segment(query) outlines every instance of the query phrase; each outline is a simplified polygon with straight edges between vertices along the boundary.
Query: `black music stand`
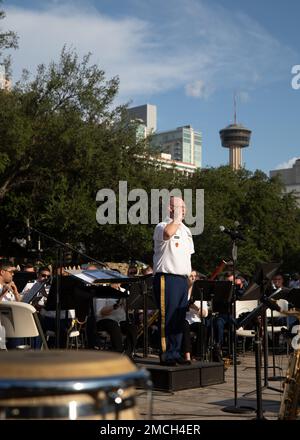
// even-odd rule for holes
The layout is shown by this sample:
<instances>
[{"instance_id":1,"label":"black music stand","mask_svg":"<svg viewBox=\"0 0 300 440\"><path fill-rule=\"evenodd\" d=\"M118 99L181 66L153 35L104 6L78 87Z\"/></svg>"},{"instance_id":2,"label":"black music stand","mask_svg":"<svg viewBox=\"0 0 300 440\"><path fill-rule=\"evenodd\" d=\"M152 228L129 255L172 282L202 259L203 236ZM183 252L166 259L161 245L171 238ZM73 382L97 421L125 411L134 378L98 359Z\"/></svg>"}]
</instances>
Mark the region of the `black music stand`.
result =
<instances>
[{"instance_id":1,"label":"black music stand","mask_svg":"<svg viewBox=\"0 0 300 440\"><path fill-rule=\"evenodd\" d=\"M63 270L63 265L65 254L65 250L71 251L83 257L88 261L91 261L103 267L107 266L106 264L87 255L77 249L69 244L64 243L49 235L33 227L28 225L29 232L33 232L38 234L40 241L40 237L51 242L53 246L57 249L56 268L56 276L61 274ZM59 348L60 321L60 317L61 303L60 299L61 293L61 278L62 277L58 276L56 284L56 306L55 310L56 314L56 331L55 329L56 337L56 348Z\"/></svg>"},{"instance_id":2,"label":"black music stand","mask_svg":"<svg viewBox=\"0 0 300 440\"><path fill-rule=\"evenodd\" d=\"M292 307L299 309L300 309L300 289L298 288L293 288L291 289L285 289L283 299L286 299Z\"/></svg>"},{"instance_id":3,"label":"black music stand","mask_svg":"<svg viewBox=\"0 0 300 440\"><path fill-rule=\"evenodd\" d=\"M274 262L268 263L261 263L258 268L249 287L244 294L241 300L258 300L262 302L268 298L276 300L282 298L283 290L279 290L270 294L270 283L274 275L275 275L282 263ZM279 389L269 386L268 381L269 381L268 372L269 367L268 356L269 349L268 344L267 319L266 312L267 306L262 309L261 315L263 326L263 348L264 370L264 385L262 389L266 388L278 392L282 392ZM273 372L275 369L274 348L272 351L273 355ZM244 394L249 396L252 392ZM278 380L275 377L270 379Z\"/></svg>"},{"instance_id":4,"label":"black music stand","mask_svg":"<svg viewBox=\"0 0 300 440\"><path fill-rule=\"evenodd\" d=\"M83 321L89 312L90 302L94 297L103 298L111 298L120 299L120 297L127 298L127 294L113 288L109 285L95 285L96 294L92 286L89 290L84 288L85 286L77 276L68 275L66 276L58 276L61 289L60 300L60 309L67 310L75 309L76 313L76 317ZM57 277L53 277L46 305L44 310L51 311L56 310L56 301ZM118 280L114 281L118 283Z\"/></svg>"},{"instance_id":5,"label":"black music stand","mask_svg":"<svg viewBox=\"0 0 300 440\"><path fill-rule=\"evenodd\" d=\"M45 290L45 286L49 284L49 280L47 279L48 280L44 280L41 282L36 281L31 288L27 291L25 293L22 298L22 302L29 304L33 303L32 302L37 296L39 294L44 290L42 296L46 296Z\"/></svg>"},{"instance_id":6,"label":"black music stand","mask_svg":"<svg viewBox=\"0 0 300 440\"><path fill-rule=\"evenodd\" d=\"M128 308L137 310L139 309L143 309L143 356L145 359L148 355L148 350L149 346L148 339L148 310L154 310L158 309L155 299L153 295L153 278L152 274L141 277L135 277L140 279L141 283L133 283L130 287L130 294L128 298Z\"/></svg>"},{"instance_id":7,"label":"black music stand","mask_svg":"<svg viewBox=\"0 0 300 440\"><path fill-rule=\"evenodd\" d=\"M282 263L262 263L253 278L253 280L244 294L241 300L259 300L262 302L241 321L237 325L238 328L242 327L245 329L250 328L255 322L255 338L254 342L255 356L256 382L256 398L257 402L256 419L260 420L264 419L262 403L262 394L263 388L279 391L278 389L268 386L268 346L266 320L266 309L271 306L270 299L275 298L277 294L277 291L267 299L266 295L266 291L272 278L277 271L281 264ZM264 387L262 387L261 378L261 364L262 342L260 335L260 332L258 318L260 315L262 319L264 331ZM253 391L244 394L244 397L253 393Z\"/></svg>"},{"instance_id":8,"label":"black music stand","mask_svg":"<svg viewBox=\"0 0 300 440\"><path fill-rule=\"evenodd\" d=\"M214 313L223 313L228 314L231 301L232 291L232 284L230 281L204 280L196 280L193 285L192 292L192 296L194 300L200 300L201 304L201 324L200 328L201 352L201 359L204 360L204 346L203 342L204 324L202 316L202 305L203 301L211 301L212 316L211 320L210 337L211 341L210 346L210 360L212 360L212 356L214 336Z\"/></svg>"},{"instance_id":9,"label":"black music stand","mask_svg":"<svg viewBox=\"0 0 300 440\"><path fill-rule=\"evenodd\" d=\"M23 272L17 271L14 273L14 277L13 280L16 285L19 292L23 292L22 291L28 282L35 281L37 277L37 276L36 272Z\"/></svg>"},{"instance_id":10,"label":"black music stand","mask_svg":"<svg viewBox=\"0 0 300 440\"><path fill-rule=\"evenodd\" d=\"M59 284L61 289L60 296L60 310L69 310L76 309L77 305L76 300L76 295L74 295L74 290L77 284L73 278L69 276L64 276L58 275L60 276L54 276L51 285L48 296L47 302L45 306L45 311L56 311L56 298L57 284Z\"/></svg>"}]
</instances>

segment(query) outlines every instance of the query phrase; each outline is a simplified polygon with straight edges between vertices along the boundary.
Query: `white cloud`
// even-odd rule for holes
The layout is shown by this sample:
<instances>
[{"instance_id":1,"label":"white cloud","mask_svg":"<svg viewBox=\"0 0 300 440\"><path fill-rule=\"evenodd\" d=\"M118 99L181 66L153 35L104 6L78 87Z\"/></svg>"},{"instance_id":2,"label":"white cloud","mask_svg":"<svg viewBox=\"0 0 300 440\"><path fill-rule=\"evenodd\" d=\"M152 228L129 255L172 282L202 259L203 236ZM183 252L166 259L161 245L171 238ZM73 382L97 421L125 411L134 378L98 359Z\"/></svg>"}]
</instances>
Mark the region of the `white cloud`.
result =
<instances>
[{"instance_id":1,"label":"white cloud","mask_svg":"<svg viewBox=\"0 0 300 440\"><path fill-rule=\"evenodd\" d=\"M6 27L14 30L20 35L20 49L13 53L15 75L20 76L21 68L25 67L34 72L37 64L58 58L59 52L64 44L74 47L80 55L89 52L93 54L93 61L98 63L106 72L108 77L120 75L120 97L125 100L148 96L177 88L184 88L187 95L197 98L206 98L217 89L243 89L241 99L248 99L250 90L258 86L281 78L285 66L290 66L293 54L290 49L283 46L256 22L243 14L200 0L177 0L175 9L172 1L166 0L160 10L162 18L157 15L156 0L149 0L140 7L135 3L135 16L110 15L99 12L89 3L83 6L77 1L62 0L59 4L54 0L40 11L7 6Z\"/></svg>"},{"instance_id":2,"label":"white cloud","mask_svg":"<svg viewBox=\"0 0 300 440\"><path fill-rule=\"evenodd\" d=\"M299 157L294 157L292 158L287 161L280 164L275 167L276 171L278 169L283 169L292 168L295 163L298 158L299 160Z\"/></svg>"},{"instance_id":3,"label":"white cloud","mask_svg":"<svg viewBox=\"0 0 300 440\"><path fill-rule=\"evenodd\" d=\"M205 85L203 81L201 80L196 80L191 83L189 83L185 86L185 90L188 97L189 96L200 98L207 96L207 93Z\"/></svg>"}]
</instances>

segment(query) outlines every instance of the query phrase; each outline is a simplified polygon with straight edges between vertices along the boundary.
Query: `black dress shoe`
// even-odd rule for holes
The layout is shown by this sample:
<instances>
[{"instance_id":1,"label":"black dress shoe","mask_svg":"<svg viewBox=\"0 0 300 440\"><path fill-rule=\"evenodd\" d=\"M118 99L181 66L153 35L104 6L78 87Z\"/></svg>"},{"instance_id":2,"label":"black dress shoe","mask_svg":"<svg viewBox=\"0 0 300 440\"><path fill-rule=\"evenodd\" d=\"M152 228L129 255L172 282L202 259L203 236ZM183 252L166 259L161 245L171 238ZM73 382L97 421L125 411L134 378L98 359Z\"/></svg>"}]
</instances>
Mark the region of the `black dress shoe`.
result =
<instances>
[{"instance_id":1,"label":"black dress shoe","mask_svg":"<svg viewBox=\"0 0 300 440\"><path fill-rule=\"evenodd\" d=\"M191 361L189 360L187 360L183 358L176 358L176 364L181 365L191 365Z\"/></svg>"},{"instance_id":2,"label":"black dress shoe","mask_svg":"<svg viewBox=\"0 0 300 440\"><path fill-rule=\"evenodd\" d=\"M171 367L172 366L176 366L176 362L177 361L173 360L169 359L171 360L160 360L160 365L165 366Z\"/></svg>"}]
</instances>

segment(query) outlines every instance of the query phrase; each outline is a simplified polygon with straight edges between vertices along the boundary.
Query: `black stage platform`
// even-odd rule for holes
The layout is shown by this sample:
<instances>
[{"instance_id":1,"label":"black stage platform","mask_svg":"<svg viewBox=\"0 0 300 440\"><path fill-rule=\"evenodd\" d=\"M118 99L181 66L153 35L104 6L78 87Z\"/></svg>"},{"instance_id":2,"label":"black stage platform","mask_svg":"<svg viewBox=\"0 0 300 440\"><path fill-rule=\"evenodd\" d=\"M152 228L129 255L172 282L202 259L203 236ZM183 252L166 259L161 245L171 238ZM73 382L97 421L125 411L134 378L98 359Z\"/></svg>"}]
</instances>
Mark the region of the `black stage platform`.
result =
<instances>
[{"instance_id":1,"label":"black stage platform","mask_svg":"<svg viewBox=\"0 0 300 440\"><path fill-rule=\"evenodd\" d=\"M145 368L150 371L154 389L169 392L201 387L223 383L225 382L224 371L224 363L212 362L194 362L190 365L187 365L171 367L161 366L158 358L142 358L135 357L135 361L137 365Z\"/></svg>"}]
</instances>

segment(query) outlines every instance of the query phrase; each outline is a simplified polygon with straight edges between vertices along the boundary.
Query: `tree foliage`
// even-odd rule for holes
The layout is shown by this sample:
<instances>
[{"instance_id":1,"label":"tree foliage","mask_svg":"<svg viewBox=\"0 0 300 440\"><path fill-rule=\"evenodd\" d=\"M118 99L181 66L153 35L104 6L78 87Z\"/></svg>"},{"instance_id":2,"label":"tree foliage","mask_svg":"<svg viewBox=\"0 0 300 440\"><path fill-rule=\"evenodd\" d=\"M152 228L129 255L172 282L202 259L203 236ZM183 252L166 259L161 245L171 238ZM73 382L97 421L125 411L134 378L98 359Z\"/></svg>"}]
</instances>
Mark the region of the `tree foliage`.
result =
<instances>
[{"instance_id":1,"label":"tree foliage","mask_svg":"<svg viewBox=\"0 0 300 440\"><path fill-rule=\"evenodd\" d=\"M205 221L203 234L194 237L196 251L193 260L194 267L208 273L223 259L230 259L230 239L219 232L219 224L230 228L236 219L241 223L247 240L239 245L238 268L250 275L259 261L283 260L286 268L292 270L299 269L300 234L299 211L293 194L283 194L283 187L278 179L269 179L262 171L251 172L244 169L234 173L229 167L223 167L200 170L190 178L174 170L161 169L159 163L148 158L151 151L147 141L136 141L136 127L128 121L126 106L114 106L119 84L118 78L106 79L105 72L96 65L91 65L89 55L80 59L73 50L63 48L58 62L53 62L48 66L40 65L33 80L26 73L10 92L0 91L0 202L1 254L15 254L21 250L12 246L14 239L24 237L27 217L34 227L56 238L84 249L89 254L102 260L125 260L133 258L151 263L153 225L99 225L96 220L96 195L99 189L110 188L118 194L119 181L127 181L129 191L134 188L144 189L149 195L152 188L180 189L189 188L194 190L203 188L205 196ZM52 242L44 242L45 255L52 255Z\"/></svg>"},{"instance_id":2,"label":"tree foliage","mask_svg":"<svg viewBox=\"0 0 300 440\"><path fill-rule=\"evenodd\" d=\"M2 31L0 28L0 65L2 64L5 68L5 73L7 78L9 77L10 73L10 58L9 56L4 58L2 56L4 51L8 49L16 49L18 46L18 37L16 33L12 31ZM3 20L6 16L4 11L0 9L0 20ZM3 2L4 1L0 0L0 7Z\"/></svg>"}]
</instances>

